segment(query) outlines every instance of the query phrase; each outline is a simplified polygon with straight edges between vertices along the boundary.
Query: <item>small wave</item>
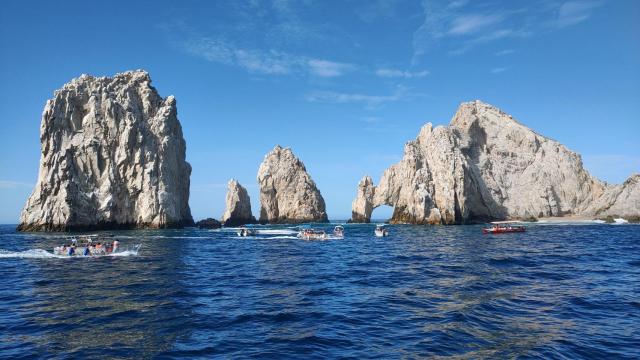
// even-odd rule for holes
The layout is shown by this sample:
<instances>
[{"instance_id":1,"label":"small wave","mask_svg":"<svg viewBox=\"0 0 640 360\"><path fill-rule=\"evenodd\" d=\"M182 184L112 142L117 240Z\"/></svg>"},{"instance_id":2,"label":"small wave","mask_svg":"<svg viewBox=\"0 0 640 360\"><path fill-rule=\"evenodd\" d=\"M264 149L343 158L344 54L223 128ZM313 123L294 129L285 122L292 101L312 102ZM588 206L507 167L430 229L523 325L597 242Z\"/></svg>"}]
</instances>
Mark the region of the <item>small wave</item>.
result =
<instances>
[{"instance_id":1,"label":"small wave","mask_svg":"<svg viewBox=\"0 0 640 360\"><path fill-rule=\"evenodd\" d=\"M24 251L20 251L14 252L0 249L0 258L68 258L68 256L57 255L42 249L33 249Z\"/></svg>"},{"instance_id":2,"label":"small wave","mask_svg":"<svg viewBox=\"0 0 640 360\"><path fill-rule=\"evenodd\" d=\"M115 253L108 254L105 256L118 257L137 256L138 256L138 254L139 250L128 250L124 251Z\"/></svg>"},{"instance_id":3,"label":"small wave","mask_svg":"<svg viewBox=\"0 0 640 360\"><path fill-rule=\"evenodd\" d=\"M27 258L35 259L58 258L62 258L66 259L73 258L87 258L108 256L113 257L120 257L137 256L139 251L138 249L131 249L115 253L108 254L104 255L82 256L77 255L75 256L61 255L55 254L46 250L42 249L33 249L22 251L11 251L0 249L0 258L22 258L29 259Z\"/></svg>"},{"instance_id":4,"label":"small wave","mask_svg":"<svg viewBox=\"0 0 640 360\"><path fill-rule=\"evenodd\" d=\"M273 235L286 235L297 234L297 231L292 229L261 229L256 231L258 234Z\"/></svg>"},{"instance_id":5,"label":"small wave","mask_svg":"<svg viewBox=\"0 0 640 360\"><path fill-rule=\"evenodd\" d=\"M284 235L280 236L254 236L236 237L239 239L243 239L252 240L250 239L257 240L267 240L286 239L297 239L297 237L295 236L289 236Z\"/></svg>"}]
</instances>

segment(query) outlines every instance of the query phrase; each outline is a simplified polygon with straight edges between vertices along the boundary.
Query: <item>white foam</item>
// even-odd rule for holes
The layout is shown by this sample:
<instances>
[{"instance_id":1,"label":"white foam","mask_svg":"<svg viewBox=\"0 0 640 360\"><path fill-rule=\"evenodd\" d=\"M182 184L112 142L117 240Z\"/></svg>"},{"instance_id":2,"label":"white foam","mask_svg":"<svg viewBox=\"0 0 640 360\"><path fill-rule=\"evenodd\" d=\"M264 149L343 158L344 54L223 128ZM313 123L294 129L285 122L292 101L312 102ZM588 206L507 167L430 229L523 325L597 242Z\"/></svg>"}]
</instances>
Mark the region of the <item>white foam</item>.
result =
<instances>
[{"instance_id":1,"label":"white foam","mask_svg":"<svg viewBox=\"0 0 640 360\"><path fill-rule=\"evenodd\" d=\"M51 259L55 258L60 259L83 258L103 257L104 256L118 257L137 256L139 250L137 249L127 250L115 253L112 253L104 255L82 256L78 255L72 256L55 254L46 250L40 249L33 249L22 251L18 251L16 252L0 249L0 258L18 258L45 259L49 258Z\"/></svg>"},{"instance_id":2,"label":"white foam","mask_svg":"<svg viewBox=\"0 0 640 360\"><path fill-rule=\"evenodd\" d=\"M23 251L14 252L0 249L0 258L69 258L69 256L57 255L42 249L34 249Z\"/></svg>"},{"instance_id":3,"label":"white foam","mask_svg":"<svg viewBox=\"0 0 640 360\"><path fill-rule=\"evenodd\" d=\"M275 235L286 235L297 234L298 231L291 229L261 229L256 231L258 234Z\"/></svg>"}]
</instances>

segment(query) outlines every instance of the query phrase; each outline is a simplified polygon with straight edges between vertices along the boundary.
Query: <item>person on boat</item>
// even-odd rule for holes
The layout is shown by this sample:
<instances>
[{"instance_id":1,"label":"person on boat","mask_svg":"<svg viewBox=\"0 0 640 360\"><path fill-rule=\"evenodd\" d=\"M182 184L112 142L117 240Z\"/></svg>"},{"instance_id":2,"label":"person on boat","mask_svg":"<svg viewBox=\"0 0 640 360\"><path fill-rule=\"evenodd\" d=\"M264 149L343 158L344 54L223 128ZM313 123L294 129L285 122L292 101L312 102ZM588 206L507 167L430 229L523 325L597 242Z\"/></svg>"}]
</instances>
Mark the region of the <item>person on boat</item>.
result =
<instances>
[{"instance_id":1,"label":"person on boat","mask_svg":"<svg viewBox=\"0 0 640 360\"><path fill-rule=\"evenodd\" d=\"M118 250L119 246L119 242L118 240L114 240L113 243L112 249L112 253L114 253Z\"/></svg>"},{"instance_id":2,"label":"person on boat","mask_svg":"<svg viewBox=\"0 0 640 360\"><path fill-rule=\"evenodd\" d=\"M84 249L83 254L83 256L91 256L90 246L89 248L88 244Z\"/></svg>"},{"instance_id":3,"label":"person on boat","mask_svg":"<svg viewBox=\"0 0 640 360\"><path fill-rule=\"evenodd\" d=\"M75 248L73 245L69 247L67 251L67 255L69 256L73 256L75 253Z\"/></svg>"}]
</instances>

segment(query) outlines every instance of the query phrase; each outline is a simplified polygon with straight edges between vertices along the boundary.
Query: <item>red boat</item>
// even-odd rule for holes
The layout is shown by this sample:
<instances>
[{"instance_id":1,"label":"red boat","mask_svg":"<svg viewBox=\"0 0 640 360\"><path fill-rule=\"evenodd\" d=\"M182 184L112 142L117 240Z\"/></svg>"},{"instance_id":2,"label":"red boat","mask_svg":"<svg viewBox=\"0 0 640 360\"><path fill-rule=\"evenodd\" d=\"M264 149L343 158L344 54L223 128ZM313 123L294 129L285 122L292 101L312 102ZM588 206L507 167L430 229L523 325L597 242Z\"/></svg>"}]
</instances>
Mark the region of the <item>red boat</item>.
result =
<instances>
[{"instance_id":1,"label":"red boat","mask_svg":"<svg viewBox=\"0 0 640 360\"><path fill-rule=\"evenodd\" d=\"M495 234L510 233L514 233L525 232L526 228L521 225L512 225L520 222L516 221L500 221L498 222L491 222L492 226L488 228L483 228L482 230L484 234Z\"/></svg>"}]
</instances>

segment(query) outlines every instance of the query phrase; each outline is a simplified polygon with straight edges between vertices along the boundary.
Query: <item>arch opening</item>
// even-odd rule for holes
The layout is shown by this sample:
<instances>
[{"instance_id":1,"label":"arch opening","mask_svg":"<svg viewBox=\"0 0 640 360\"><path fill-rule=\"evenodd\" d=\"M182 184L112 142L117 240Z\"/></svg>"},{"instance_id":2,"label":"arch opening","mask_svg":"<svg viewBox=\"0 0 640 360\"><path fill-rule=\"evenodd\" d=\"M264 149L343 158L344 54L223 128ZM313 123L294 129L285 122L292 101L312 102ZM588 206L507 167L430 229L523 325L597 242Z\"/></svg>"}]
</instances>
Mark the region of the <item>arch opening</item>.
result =
<instances>
[{"instance_id":1,"label":"arch opening","mask_svg":"<svg viewBox=\"0 0 640 360\"><path fill-rule=\"evenodd\" d=\"M394 208L392 206L388 205L379 205L372 210L372 213L370 218L372 223L373 222L385 222L392 218Z\"/></svg>"}]
</instances>

